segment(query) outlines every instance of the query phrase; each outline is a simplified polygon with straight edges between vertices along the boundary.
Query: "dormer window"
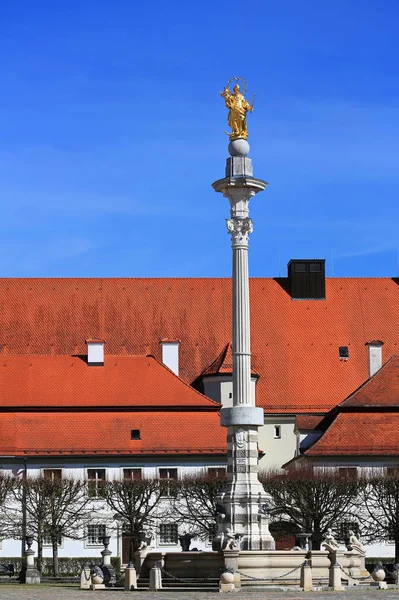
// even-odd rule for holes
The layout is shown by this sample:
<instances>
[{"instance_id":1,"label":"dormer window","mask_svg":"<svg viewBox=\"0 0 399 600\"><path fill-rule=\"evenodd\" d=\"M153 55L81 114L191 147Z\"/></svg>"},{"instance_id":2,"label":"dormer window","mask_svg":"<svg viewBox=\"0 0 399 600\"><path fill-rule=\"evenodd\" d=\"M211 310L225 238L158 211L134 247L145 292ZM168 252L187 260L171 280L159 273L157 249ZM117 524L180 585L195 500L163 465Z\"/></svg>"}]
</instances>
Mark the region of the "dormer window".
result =
<instances>
[{"instance_id":1,"label":"dormer window","mask_svg":"<svg viewBox=\"0 0 399 600\"><path fill-rule=\"evenodd\" d=\"M138 429L133 429L135 430L131 430L131 440L140 440L141 438L140 434L140 430Z\"/></svg>"}]
</instances>

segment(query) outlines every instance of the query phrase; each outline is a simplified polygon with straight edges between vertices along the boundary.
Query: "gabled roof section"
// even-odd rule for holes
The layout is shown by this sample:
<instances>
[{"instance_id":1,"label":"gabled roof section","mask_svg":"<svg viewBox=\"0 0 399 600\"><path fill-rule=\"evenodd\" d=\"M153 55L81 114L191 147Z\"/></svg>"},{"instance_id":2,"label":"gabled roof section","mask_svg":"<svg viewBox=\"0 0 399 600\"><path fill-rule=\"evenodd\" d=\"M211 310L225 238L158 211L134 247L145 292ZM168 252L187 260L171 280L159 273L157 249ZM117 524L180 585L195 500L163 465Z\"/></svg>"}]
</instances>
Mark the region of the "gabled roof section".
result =
<instances>
[{"instance_id":1,"label":"gabled roof section","mask_svg":"<svg viewBox=\"0 0 399 600\"><path fill-rule=\"evenodd\" d=\"M233 370L233 355L232 344L229 342L223 349L217 358L202 372L201 376L211 375L215 375L232 374ZM260 375L256 370L252 368L250 373L253 375Z\"/></svg>"},{"instance_id":2,"label":"gabled roof section","mask_svg":"<svg viewBox=\"0 0 399 600\"><path fill-rule=\"evenodd\" d=\"M152 356L113 356L107 355L103 366L91 366L87 364L86 357L70 356L9 355L0 357L0 411L7 409L20 407L57 409L61 408L98 407L104 410L118 407L139 410L151 409L156 410L178 409L183 410L220 410L220 405L195 390Z\"/></svg>"},{"instance_id":3,"label":"gabled roof section","mask_svg":"<svg viewBox=\"0 0 399 600\"><path fill-rule=\"evenodd\" d=\"M0 421L0 452L1 456L70 455L129 455L138 457L144 455L181 455L226 454L226 438L225 429L220 426L218 413L195 411L189 412L112 412L104 413L95 411L85 412L27 412L20 413L2 413ZM140 430L140 439L131 439L131 430Z\"/></svg>"},{"instance_id":4,"label":"gabled roof section","mask_svg":"<svg viewBox=\"0 0 399 600\"><path fill-rule=\"evenodd\" d=\"M379 455L383 456L398 455L399 451L399 413L385 412L362 412L350 413L345 412L338 415L326 431L309 449L304 452L304 457L317 457L363 455Z\"/></svg>"},{"instance_id":5,"label":"gabled roof section","mask_svg":"<svg viewBox=\"0 0 399 600\"><path fill-rule=\"evenodd\" d=\"M339 405L338 409L369 408L373 407L377 408L386 407L399 407L399 355L394 355L369 379L345 400Z\"/></svg>"},{"instance_id":6,"label":"gabled roof section","mask_svg":"<svg viewBox=\"0 0 399 600\"><path fill-rule=\"evenodd\" d=\"M223 349L216 359L201 373L204 375L231 374L233 370L233 361L232 346L229 342Z\"/></svg>"}]
</instances>

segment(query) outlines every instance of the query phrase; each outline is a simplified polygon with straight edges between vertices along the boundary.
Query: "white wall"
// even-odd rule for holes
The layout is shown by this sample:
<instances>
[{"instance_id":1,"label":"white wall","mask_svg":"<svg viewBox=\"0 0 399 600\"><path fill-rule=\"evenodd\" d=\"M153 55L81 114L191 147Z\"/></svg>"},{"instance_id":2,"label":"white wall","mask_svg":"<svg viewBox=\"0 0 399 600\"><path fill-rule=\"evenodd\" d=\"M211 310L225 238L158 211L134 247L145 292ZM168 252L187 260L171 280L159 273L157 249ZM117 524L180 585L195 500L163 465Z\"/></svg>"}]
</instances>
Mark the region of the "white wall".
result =
<instances>
[{"instance_id":1,"label":"white wall","mask_svg":"<svg viewBox=\"0 0 399 600\"><path fill-rule=\"evenodd\" d=\"M171 370L177 375L179 374L179 348L180 342L177 341L173 342L165 342L161 341L162 355L162 362Z\"/></svg>"},{"instance_id":2,"label":"white wall","mask_svg":"<svg viewBox=\"0 0 399 600\"><path fill-rule=\"evenodd\" d=\"M26 473L28 477L40 476L43 468L57 469L62 468L63 477L72 477L78 479L87 479L87 468L105 468L107 480L120 479L123 474L123 468L142 468L144 477L159 477L159 468L177 468L179 478L191 474L199 474L208 467L225 467L225 463L215 460L203 458L196 460L191 459L185 464L170 457L163 462L136 462L125 460L118 463L99 459L95 461L91 458L81 462L75 460L59 462L53 461L40 464L36 461L32 464L27 465ZM111 537L109 548L115 556L122 556L122 533L120 524L113 519L113 515L101 500L93 500L93 523L103 523L107 525L107 532ZM102 545L94 546L89 544L84 540L74 540L64 539L59 551L59 557L101 557ZM0 563L3 558L21 556L21 540L8 539L1 542L0 549ZM22 476L24 472L24 464L20 461L16 460L14 464L10 462L0 465L0 469L15 476ZM180 550L180 544L169 546L159 544L159 534L157 533L154 543L155 549L165 551L173 551ZM193 539L190 546L203 550L210 549L210 544ZM51 547L45 546L43 552L44 557L51 557L52 553ZM179 529L179 534L185 530L184 526ZM34 543L32 547L36 551L38 546ZM165 500L164 506L168 506L168 500Z\"/></svg>"},{"instance_id":3,"label":"white wall","mask_svg":"<svg viewBox=\"0 0 399 600\"><path fill-rule=\"evenodd\" d=\"M207 376L203 378L204 395L219 403L224 407L231 407L233 404L233 390L232 375L218 375L216 376ZM257 378L252 376L251 381L251 396L253 401L255 402L256 396L256 388Z\"/></svg>"},{"instance_id":4,"label":"white wall","mask_svg":"<svg viewBox=\"0 0 399 600\"><path fill-rule=\"evenodd\" d=\"M284 416L280 415L265 415L265 423L263 427L259 428L259 449L266 453L259 463L260 469L279 468L285 463L292 459L295 455L297 440L294 432L295 424L295 416L291 415ZM275 438L275 426L280 426L281 438Z\"/></svg>"}]
</instances>

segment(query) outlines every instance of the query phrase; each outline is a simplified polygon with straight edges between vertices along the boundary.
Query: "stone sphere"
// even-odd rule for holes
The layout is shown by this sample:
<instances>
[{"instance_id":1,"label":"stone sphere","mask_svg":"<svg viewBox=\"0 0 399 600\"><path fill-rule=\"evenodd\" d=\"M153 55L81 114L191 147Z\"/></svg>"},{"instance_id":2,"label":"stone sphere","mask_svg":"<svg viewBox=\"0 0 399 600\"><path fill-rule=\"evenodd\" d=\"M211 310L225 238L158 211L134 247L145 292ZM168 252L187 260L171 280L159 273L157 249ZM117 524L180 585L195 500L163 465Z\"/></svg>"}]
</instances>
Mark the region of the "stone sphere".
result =
<instances>
[{"instance_id":1,"label":"stone sphere","mask_svg":"<svg viewBox=\"0 0 399 600\"><path fill-rule=\"evenodd\" d=\"M228 148L228 150L231 156L239 156L244 157L248 155L250 150L250 148L249 144L246 139L241 138L230 142Z\"/></svg>"},{"instance_id":2,"label":"stone sphere","mask_svg":"<svg viewBox=\"0 0 399 600\"><path fill-rule=\"evenodd\" d=\"M374 581L379 582L383 581L385 578L385 572L383 568L381 568L374 570L371 574L371 575Z\"/></svg>"},{"instance_id":3,"label":"stone sphere","mask_svg":"<svg viewBox=\"0 0 399 600\"><path fill-rule=\"evenodd\" d=\"M221 583L226 584L230 584L234 582L234 577L233 573L229 572L223 572L220 577Z\"/></svg>"}]
</instances>

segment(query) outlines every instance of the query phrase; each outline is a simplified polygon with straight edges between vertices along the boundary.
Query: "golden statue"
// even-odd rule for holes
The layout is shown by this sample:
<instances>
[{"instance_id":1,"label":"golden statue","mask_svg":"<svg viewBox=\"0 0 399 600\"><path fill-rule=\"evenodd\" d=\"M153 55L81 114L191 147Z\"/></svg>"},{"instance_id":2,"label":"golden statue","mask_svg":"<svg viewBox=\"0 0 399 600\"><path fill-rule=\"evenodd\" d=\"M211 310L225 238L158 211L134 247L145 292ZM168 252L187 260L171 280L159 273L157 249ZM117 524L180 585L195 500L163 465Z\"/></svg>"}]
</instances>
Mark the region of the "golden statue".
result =
<instances>
[{"instance_id":1,"label":"golden statue","mask_svg":"<svg viewBox=\"0 0 399 600\"><path fill-rule=\"evenodd\" d=\"M228 123L232 130L230 134L226 132L231 141L241 138L246 140L248 137L248 132L246 118L246 114L248 111L252 112L254 107L254 98L251 105L246 99L244 95L240 92L240 88L238 81L243 81L244 85L244 94L246 91L246 82L240 78L236 77L231 80L220 94L225 100L225 106L229 109L228 118ZM237 82L233 89L233 93L229 88L230 83L234 80Z\"/></svg>"}]
</instances>

